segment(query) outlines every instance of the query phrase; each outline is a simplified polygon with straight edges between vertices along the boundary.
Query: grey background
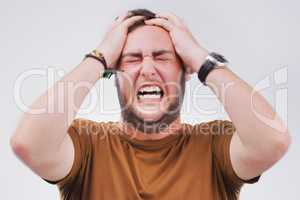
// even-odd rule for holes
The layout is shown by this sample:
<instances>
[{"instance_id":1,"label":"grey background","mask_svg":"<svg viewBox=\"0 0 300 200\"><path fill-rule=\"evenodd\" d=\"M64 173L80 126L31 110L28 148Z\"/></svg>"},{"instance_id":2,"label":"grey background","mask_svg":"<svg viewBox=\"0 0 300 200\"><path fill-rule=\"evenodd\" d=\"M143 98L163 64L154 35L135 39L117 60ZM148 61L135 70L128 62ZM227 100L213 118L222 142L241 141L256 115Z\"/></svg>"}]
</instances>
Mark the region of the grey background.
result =
<instances>
[{"instance_id":1,"label":"grey background","mask_svg":"<svg viewBox=\"0 0 300 200\"><path fill-rule=\"evenodd\" d=\"M299 136L298 103L300 99L298 90L299 36L299 1L293 0L284 0L220 1L213 0L207 1L144 1L140 0L132 1L117 0L103 1L60 1L56 0L46 1L18 1L14 0L6 1L1 0L0 5L0 14L1 34L0 41L1 69L0 90L1 94L0 103L1 107L0 150L0 187L1 199L41 199L46 200L59 199L56 187L48 184L35 175L14 156L9 147L9 138L14 130L22 112L15 100L14 95L15 80L24 72L33 69L46 70L48 66L57 71L62 70L68 72L80 62L84 54L88 52L98 44L112 19L125 10L140 7L150 8L156 11L171 11L184 18L199 42L208 49L218 51L225 55L231 62L230 68L250 84L255 85L268 76L273 83L263 93L272 104L282 110L283 116L287 121L293 139L293 143L287 155L277 164L263 175L259 183L245 186L241 193L241 199L245 200L256 199L271 199L276 200L287 199L296 200L299 187L299 153L300 149ZM193 123L227 116L220 108L215 98L208 98L202 95L211 95L210 91L202 87L199 92L201 98L197 100L197 105L191 104L189 100L194 95L187 95L183 109L183 119L188 122ZM112 80L97 82L98 91L102 95L95 99L100 103L90 112L80 116L96 120L119 120L116 91ZM23 83L21 92L24 103L29 104L48 87L45 77L31 76ZM274 84L274 73L280 69L287 70L287 76L280 72L279 75L284 82L278 85ZM288 93L285 99L275 102L274 94L280 89ZM218 110L213 115L198 111L192 106L199 106L203 109ZM198 80L194 76L187 86L190 90L199 85Z\"/></svg>"}]
</instances>

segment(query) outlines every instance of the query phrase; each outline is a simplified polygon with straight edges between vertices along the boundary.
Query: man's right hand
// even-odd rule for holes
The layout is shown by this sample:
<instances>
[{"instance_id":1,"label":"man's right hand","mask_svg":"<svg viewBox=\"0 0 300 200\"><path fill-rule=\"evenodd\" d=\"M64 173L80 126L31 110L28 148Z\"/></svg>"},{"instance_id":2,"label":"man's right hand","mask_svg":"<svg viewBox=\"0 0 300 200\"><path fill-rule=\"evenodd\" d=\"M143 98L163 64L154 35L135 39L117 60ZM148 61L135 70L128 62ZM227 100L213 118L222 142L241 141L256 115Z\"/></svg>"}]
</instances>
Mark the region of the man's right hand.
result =
<instances>
[{"instance_id":1,"label":"man's right hand","mask_svg":"<svg viewBox=\"0 0 300 200\"><path fill-rule=\"evenodd\" d=\"M38 98L34 102L30 107L29 111L25 113L16 130L11 138L11 146L18 157L37 174L45 179L53 181L60 180L66 176L70 171L74 163L75 153L72 140L67 131L70 123L74 118L83 101L93 85L99 80L99 76L95 73L95 69L98 69L98 62L93 62L93 60L86 60L80 63L77 67L58 81ZM114 21L111 27L98 47L97 50L103 53L109 68L113 68L118 60L127 37L128 28L139 20L143 20L143 16L132 16L125 14ZM90 87L76 87L73 92L65 91L61 94L61 86L68 86L68 83L78 84L90 82ZM30 114L37 108L58 108L62 105L66 106L64 113L56 109L50 112L46 112L38 115ZM51 95L62 94L59 98Z\"/></svg>"},{"instance_id":2,"label":"man's right hand","mask_svg":"<svg viewBox=\"0 0 300 200\"><path fill-rule=\"evenodd\" d=\"M106 33L103 40L97 48L97 50L101 52L104 56L105 59L107 63L108 68L114 68L118 60L121 53L127 37L128 29L129 27L133 25L137 22L145 19L144 16L129 16L132 15L128 12L118 17L113 23L109 29Z\"/></svg>"}]
</instances>

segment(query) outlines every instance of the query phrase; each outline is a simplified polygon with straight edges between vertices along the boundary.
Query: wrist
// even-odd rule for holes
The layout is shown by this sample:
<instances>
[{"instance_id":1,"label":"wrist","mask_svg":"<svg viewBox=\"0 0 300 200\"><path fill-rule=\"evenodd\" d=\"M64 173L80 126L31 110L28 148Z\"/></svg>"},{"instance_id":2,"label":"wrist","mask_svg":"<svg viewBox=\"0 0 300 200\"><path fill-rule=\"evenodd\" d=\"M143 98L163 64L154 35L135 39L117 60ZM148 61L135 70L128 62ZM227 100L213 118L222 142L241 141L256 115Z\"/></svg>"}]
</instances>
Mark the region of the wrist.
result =
<instances>
[{"instance_id":1,"label":"wrist","mask_svg":"<svg viewBox=\"0 0 300 200\"><path fill-rule=\"evenodd\" d=\"M96 49L97 51L101 52L106 62L107 67L108 69L112 68L113 65L111 57L109 51L105 48L99 45Z\"/></svg>"},{"instance_id":2,"label":"wrist","mask_svg":"<svg viewBox=\"0 0 300 200\"><path fill-rule=\"evenodd\" d=\"M225 57L217 53L213 52L212 52L206 57L205 61L201 66L197 74L200 81L205 85L206 85L206 80L209 74L216 69L221 69L225 68L228 63L228 62L225 58Z\"/></svg>"},{"instance_id":3,"label":"wrist","mask_svg":"<svg viewBox=\"0 0 300 200\"><path fill-rule=\"evenodd\" d=\"M198 73L201 67L204 63L205 62L207 57L209 54L209 52L205 49L200 47L200 48L196 49L198 50L192 51L194 52L194 56L192 64L191 68L192 66L193 73Z\"/></svg>"},{"instance_id":4,"label":"wrist","mask_svg":"<svg viewBox=\"0 0 300 200\"><path fill-rule=\"evenodd\" d=\"M82 62L84 65L88 66L89 69L91 69L93 74L97 74L98 79L101 78L103 73L104 73L105 69L102 63L95 59L90 57L86 57Z\"/></svg>"},{"instance_id":5,"label":"wrist","mask_svg":"<svg viewBox=\"0 0 300 200\"><path fill-rule=\"evenodd\" d=\"M87 58L91 58L98 61L98 62L102 64L102 66L104 69L104 71L102 75L100 76L106 78L110 78L113 73L108 67L106 60L103 53L97 49L96 49L94 50L90 53L85 56L86 60Z\"/></svg>"}]
</instances>

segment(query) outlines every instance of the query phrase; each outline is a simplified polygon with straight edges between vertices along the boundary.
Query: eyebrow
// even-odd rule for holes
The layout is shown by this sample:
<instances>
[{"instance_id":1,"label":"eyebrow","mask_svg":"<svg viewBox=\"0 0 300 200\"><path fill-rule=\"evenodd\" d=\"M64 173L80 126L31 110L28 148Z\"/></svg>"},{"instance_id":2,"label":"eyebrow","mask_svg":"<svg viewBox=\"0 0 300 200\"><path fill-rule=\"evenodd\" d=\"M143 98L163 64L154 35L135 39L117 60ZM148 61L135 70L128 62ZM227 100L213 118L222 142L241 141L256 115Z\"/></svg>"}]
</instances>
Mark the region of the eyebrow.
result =
<instances>
[{"instance_id":1,"label":"eyebrow","mask_svg":"<svg viewBox=\"0 0 300 200\"><path fill-rule=\"evenodd\" d=\"M152 56L158 56L164 54L170 54L174 55L174 52L170 50L157 50L152 52ZM123 58L128 56L137 57L142 57L142 53L140 52L127 52L129 53L125 53L120 57Z\"/></svg>"},{"instance_id":2,"label":"eyebrow","mask_svg":"<svg viewBox=\"0 0 300 200\"><path fill-rule=\"evenodd\" d=\"M174 52L173 52L169 50L160 50L152 52L152 54L154 57L157 56L164 54L170 54L174 55Z\"/></svg>"}]
</instances>

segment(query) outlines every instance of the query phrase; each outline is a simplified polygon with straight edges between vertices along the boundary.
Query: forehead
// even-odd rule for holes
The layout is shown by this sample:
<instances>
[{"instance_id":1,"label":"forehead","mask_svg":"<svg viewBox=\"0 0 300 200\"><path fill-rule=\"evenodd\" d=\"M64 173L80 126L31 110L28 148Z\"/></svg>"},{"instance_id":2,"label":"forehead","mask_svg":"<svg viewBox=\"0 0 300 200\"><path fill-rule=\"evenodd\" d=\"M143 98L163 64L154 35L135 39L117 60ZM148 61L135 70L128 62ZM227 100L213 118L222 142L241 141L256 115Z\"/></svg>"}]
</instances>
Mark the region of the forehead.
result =
<instances>
[{"instance_id":1,"label":"forehead","mask_svg":"<svg viewBox=\"0 0 300 200\"><path fill-rule=\"evenodd\" d=\"M162 28L155 26L145 25L135 29L135 30L129 33L126 40L123 51L123 53L132 52L142 51L144 53L150 53L155 50L169 50L175 52L172 41L168 32Z\"/></svg>"}]
</instances>

